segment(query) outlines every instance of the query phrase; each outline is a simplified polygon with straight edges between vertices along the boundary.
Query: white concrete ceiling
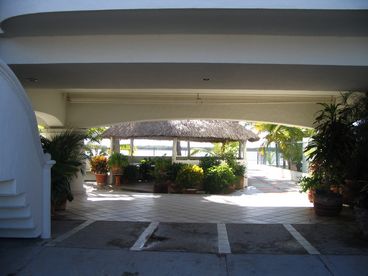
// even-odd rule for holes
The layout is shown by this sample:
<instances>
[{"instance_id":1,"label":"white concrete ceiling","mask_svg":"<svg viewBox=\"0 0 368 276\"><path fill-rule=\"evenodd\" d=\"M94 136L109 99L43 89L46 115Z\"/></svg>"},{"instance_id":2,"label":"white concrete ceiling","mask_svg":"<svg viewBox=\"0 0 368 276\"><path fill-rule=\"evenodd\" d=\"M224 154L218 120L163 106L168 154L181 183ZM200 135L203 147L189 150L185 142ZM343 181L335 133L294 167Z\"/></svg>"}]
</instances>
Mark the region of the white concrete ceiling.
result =
<instances>
[{"instance_id":1,"label":"white concrete ceiling","mask_svg":"<svg viewBox=\"0 0 368 276\"><path fill-rule=\"evenodd\" d=\"M261 90L295 90L328 91L368 90L368 66L329 66L297 65L213 64L130 64L119 63L117 64L52 64L12 65L11 67L22 83L28 89L57 89L62 90L85 89L90 90L97 89L102 91L106 89L140 89L144 90L161 89L185 89L194 91L204 89L231 90L242 90L246 89Z\"/></svg>"}]
</instances>

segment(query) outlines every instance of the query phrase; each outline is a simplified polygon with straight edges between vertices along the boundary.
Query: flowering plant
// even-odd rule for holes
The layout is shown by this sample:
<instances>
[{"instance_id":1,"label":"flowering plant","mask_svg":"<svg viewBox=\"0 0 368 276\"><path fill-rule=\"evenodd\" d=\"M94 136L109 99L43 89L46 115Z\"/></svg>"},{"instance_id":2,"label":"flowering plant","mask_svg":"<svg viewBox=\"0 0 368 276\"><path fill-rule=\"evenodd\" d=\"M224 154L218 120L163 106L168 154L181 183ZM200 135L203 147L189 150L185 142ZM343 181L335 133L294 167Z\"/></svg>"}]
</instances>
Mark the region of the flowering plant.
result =
<instances>
[{"instance_id":1,"label":"flowering plant","mask_svg":"<svg viewBox=\"0 0 368 276\"><path fill-rule=\"evenodd\" d=\"M92 157L91 162L91 171L95 173L96 174L107 174L108 170L108 161L106 157L104 156L99 156L101 155Z\"/></svg>"}]
</instances>

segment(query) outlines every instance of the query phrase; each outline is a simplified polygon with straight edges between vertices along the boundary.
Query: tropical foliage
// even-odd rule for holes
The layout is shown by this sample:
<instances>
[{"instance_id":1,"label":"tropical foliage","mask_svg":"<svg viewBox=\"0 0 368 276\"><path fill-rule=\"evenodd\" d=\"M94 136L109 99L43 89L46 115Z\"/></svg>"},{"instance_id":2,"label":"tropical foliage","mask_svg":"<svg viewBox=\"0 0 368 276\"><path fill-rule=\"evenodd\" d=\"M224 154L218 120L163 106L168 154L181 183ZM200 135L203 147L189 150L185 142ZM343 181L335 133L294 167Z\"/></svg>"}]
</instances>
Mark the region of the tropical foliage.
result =
<instances>
[{"instance_id":1,"label":"tropical foliage","mask_svg":"<svg viewBox=\"0 0 368 276\"><path fill-rule=\"evenodd\" d=\"M91 158L90 162L91 166L91 171L97 174L107 174L108 170L108 162L107 157L99 155Z\"/></svg>"},{"instance_id":2,"label":"tropical foliage","mask_svg":"<svg viewBox=\"0 0 368 276\"><path fill-rule=\"evenodd\" d=\"M316 132L312 137L308 145L305 150L309 153L308 159L314 175L321 179L322 182L327 190L329 189L330 185L339 185L343 183L346 176L346 169L350 161L349 156L353 149L354 141L354 137L352 134L353 126L342 104L333 102L334 103L320 103L322 109L318 112L314 123Z\"/></svg>"},{"instance_id":3,"label":"tropical foliage","mask_svg":"<svg viewBox=\"0 0 368 276\"><path fill-rule=\"evenodd\" d=\"M66 131L56 135L49 139L41 136L41 143L44 151L50 154L52 159L56 161L56 163L51 169L51 182L52 202L56 204L60 204L67 199L69 201L73 200L73 197L70 185L73 178L77 176L78 172L84 173L84 165L87 157L83 152L84 140L88 136L84 133L71 130Z\"/></svg>"},{"instance_id":4,"label":"tropical foliage","mask_svg":"<svg viewBox=\"0 0 368 276\"><path fill-rule=\"evenodd\" d=\"M212 156L206 156L202 158L201 159L199 165L204 171L206 173L211 167L220 165L221 161L218 157Z\"/></svg>"},{"instance_id":5,"label":"tropical foliage","mask_svg":"<svg viewBox=\"0 0 368 276\"><path fill-rule=\"evenodd\" d=\"M190 165L188 164L181 168L181 169L177 174L177 176L175 182L178 188L180 189L197 188L201 188L203 180L204 173L202 168L196 165Z\"/></svg>"},{"instance_id":6,"label":"tropical foliage","mask_svg":"<svg viewBox=\"0 0 368 276\"><path fill-rule=\"evenodd\" d=\"M206 174L204 180L204 190L208 193L212 193L216 194L218 193L222 193L228 189L230 185L234 183L236 179L236 178L230 166L224 162L223 163L217 166L210 167Z\"/></svg>"},{"instance_id":7,"label":"tropical foliage","mask_svg":"<svg viewBox=\"0 0 368 276\"><path fill-rule=\"evenodd\" d=\"M277 124L257 123L255 126L256 129L261 132L266 132L265 141L260 150L262 154L265 154L266 149L270 147L271 143L275 143L276 147L280 152L285 160L287 160L289 169L296 167L300 169L303 155L303 150L301 142L304 137L309 137L313 134L313 130L295 127L293 127Z\"/></svg>"},{"instance_id":8,"label":"tropical foliage","mask_svg":"<svg viewBox=\"0 0 368 276\"><path fill-rule=\"evenodd\" d=\"M86 154L90 160L94 156L101 155L106 156L108 153L108 149L107 147L100 144L102 137L103 132L108 128L102 127L98 127L100 128L89 128L86 132L87 138L86 136L85 144L84 148L86 152Z\"/></svg>"},{"instance_id":9,"label":"tropical foliage","mask_svg":"<svg viewBox=\"0 0 368 276\"><path fill-rule=\"evenodd\" d=\"M115 152L111 154L108 160L108 164L110 168L116 167L121 168L125 167L125 166L129 165L128 158L122 154L117 152Z\"/></svg>"}]
</instances>

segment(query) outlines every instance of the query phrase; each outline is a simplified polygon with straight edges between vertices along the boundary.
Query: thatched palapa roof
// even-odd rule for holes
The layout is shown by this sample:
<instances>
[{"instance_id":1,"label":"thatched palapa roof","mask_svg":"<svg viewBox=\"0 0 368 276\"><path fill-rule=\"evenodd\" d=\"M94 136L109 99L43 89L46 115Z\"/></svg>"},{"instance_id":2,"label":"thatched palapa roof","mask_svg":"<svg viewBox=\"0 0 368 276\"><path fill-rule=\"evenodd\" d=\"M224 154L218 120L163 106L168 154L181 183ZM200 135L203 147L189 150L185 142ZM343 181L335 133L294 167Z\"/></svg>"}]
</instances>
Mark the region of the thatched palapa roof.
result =
<instances>
[{"instance_id":1,"label":"thatched palapa roof","mask_svg":"<svg viewBox=\"0 0 368 276\"><path fill-rule=\"evenodd\" d=\"M259 140L259 137L251 131L246 129L237 122L233 121L211 120L173 120L169 121L132 122L127 122L112 126L104 132L103 137L106 138L111 138L128 139L133 138L138 139L142 138L151 139L172 139L177 138L181 140L202 141L211 142L238 141L251 141L251 142Z\"/></svg>"}]
</instances>

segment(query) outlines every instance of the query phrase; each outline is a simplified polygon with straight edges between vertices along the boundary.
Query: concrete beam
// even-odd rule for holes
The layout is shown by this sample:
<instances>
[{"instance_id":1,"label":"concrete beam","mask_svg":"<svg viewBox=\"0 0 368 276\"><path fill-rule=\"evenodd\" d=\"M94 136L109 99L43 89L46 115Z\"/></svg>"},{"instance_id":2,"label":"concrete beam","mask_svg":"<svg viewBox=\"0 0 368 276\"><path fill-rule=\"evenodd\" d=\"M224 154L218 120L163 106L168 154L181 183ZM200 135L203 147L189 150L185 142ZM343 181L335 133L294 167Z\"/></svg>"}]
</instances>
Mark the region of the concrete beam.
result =
<instances>
[{"instance_id":1,"label":"concrete beam","mask_svg":"<svg viewBox=\"0 0 368 276\"><path fill-rule=\"evenodd\" d=\"M279 64L312 65L368 66L368 37L360 37L282 36L250 35L91 35L87 36L50 36L3 38L0 45L0 56L9 64L41 64L80 63L222 63L245 64Z\"/></svg>"},{"instance_id":2,"label":"concrete beam","mask_svg":"<svg viewBox=\"0 0 368 276\"><path fill-rule=\"evenodd\" d=\"M31 101L33 109L35 110L37 118L41 120L48 127L61 127L65 125L66 117L66 101L65 97L63 93L59 92L44 90L40 90L36 91L28 90L27 93Z\"/></svg>"},{"instance_id":3,"label":"concrete beam","mask_svg":"<svg viewBox=\"0 0 368 276\"><path fill-rule=\"evenodd\" d=\"M286 104L222 104L199 104L187 104L183 105L177 104L148 104L144 105L138 104L68 104L68 110L67 125L73 127L87 127L109 125L125 121L133 121L179 119L219 119L236 120L259 121L301 126L308 127L312 127L315 113L321 108L316 103ZM86 114L94 114L94 116L86 116Z\"/></svg>"}]
</instances>

